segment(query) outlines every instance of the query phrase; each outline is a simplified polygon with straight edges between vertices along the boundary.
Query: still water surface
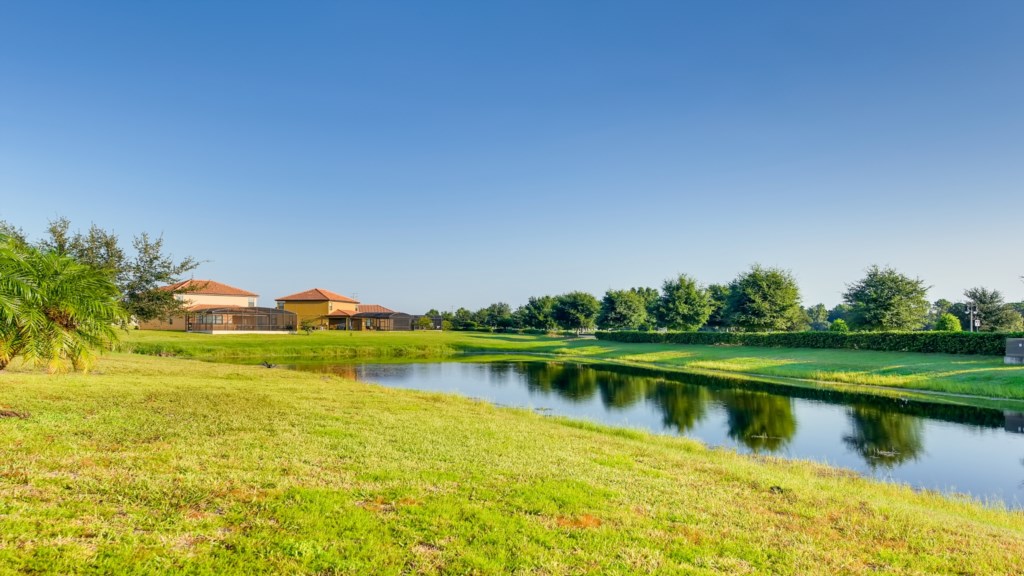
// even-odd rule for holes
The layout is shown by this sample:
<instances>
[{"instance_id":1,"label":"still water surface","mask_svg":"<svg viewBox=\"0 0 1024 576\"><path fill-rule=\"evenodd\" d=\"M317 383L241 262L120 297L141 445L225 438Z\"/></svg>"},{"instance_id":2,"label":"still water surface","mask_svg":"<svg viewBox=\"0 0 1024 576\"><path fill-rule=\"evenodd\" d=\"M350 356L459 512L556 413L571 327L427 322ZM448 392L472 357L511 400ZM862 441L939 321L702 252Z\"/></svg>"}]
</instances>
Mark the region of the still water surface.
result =
<instances>
[{"instance_id":1,"label":"still water surface","mask_svg":"<svg viewBox=\"0 0 1024 576\"><path fill-rule=\"evenodd\" d=\"M1001 501L1014 508L1024 508L1024 413L879 398L873 395L811 390L694 375L545 362L502 362L492 363L348 364L341 365L299 364L291 368L336 373L355 379L391 387L460 394L502 405L534 409L549 414L696 438L710 445L794 458L811 459L859 471L863 475L935 490L967 493L987 501Z\"/></svg>"}]
</instances>

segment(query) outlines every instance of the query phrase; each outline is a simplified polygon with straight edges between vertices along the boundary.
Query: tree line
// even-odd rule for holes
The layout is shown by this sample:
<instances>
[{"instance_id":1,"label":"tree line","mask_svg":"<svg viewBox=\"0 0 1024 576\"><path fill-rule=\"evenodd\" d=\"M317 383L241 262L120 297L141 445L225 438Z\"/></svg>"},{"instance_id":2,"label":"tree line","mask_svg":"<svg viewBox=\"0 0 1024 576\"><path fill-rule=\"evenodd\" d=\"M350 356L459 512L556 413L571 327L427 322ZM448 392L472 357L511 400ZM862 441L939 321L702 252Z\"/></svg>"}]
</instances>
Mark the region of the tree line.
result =
<instances>
[{"instance_id":1,"label":"tree line","mask_svg":"<svg viewBox=\"0 0 1024 576\"><path fill-rule=\"evenodd\" d=\"M163 238L143 233L134 237L126 250L116 234L93 225L86 232L72 231L70 220L59 217L49 223L45 237L32 242L22 230L0 219L0 371L17 357L48 366L51 370L84 369L91 364L97 350L110 349L116 341L118 328L126 327L132 320L141 321L170 316L181 311L180 291L160 290L162 286L174 283L184 274L196 268L201 263L190 256L178 261L164 252Z\"/></svg>"},{"instance_id":2,"label":"tree line","mask_svg":"<svg viewBox=\"0 0 1024 576\"><path fill-rule=\"evenodd\" d=\"M926 330L954 331L969 330L972 317L978 330L1005 332L1024 330L1024 303L1006 303L998 290L978 287L965 290L962 303L941 299L931 303L927 297L929 287L920 279L907 276L890 267L870 266L862 278L846 286L842 302L831 309L821 303L804 307L798 284L790 271L756 264L727 284L703 284L685 273L666 280L660 288L637 287L607 291L600 300L589 293L576 291L560 295L530 297L527 303L514 310L507 303L499 302L476 311L460 308L453 312L428 311L427 316L442 316L445 328L460 330L485 329L527 329L547 331L632 330L779 332L814 331L903 331Z\"/></svg>"}]
</instances>

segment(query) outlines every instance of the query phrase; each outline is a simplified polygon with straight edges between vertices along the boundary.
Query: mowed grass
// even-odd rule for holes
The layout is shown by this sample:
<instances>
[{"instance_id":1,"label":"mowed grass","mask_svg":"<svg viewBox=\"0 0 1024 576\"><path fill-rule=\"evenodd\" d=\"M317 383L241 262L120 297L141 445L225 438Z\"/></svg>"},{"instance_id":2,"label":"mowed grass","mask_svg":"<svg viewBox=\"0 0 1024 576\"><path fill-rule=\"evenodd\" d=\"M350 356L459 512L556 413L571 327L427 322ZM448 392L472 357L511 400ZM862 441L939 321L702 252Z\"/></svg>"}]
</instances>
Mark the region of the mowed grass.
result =
<instances>
[{"instance_id":1,"label":"mowed grass","mask_svg":"<svg viewBox=\"0 0 1024 576\"><path fill-rule=\"evenodd\" d=\"M686 346L670 344L626 344L592 339L454 332L355 333L321 332L310 335L247 335L231 336L133 331L126 336L124 348L144 353L159 353L206 359L241 359L258 360L288 357L313 359L382 358L438 358L466 352L485 352L509 354L550 354L566 359L580 359L595 362L611 362L676 369L705 370L827 382L919 390L1017 400L1024 400L1024 366L1006 366L999 357L844 350L832 350L727 346Z\"/></svg>"},{"instance_id":2,"label":"mowed grass","mask_svg":"<svg viewBox=\"0 0 1024 576\"><path fill-rule=\"evenodd\" d=\"M389 389L303 372L118 354L106 357L94 373L53 376L20 367L0 374L0 573L176 573L437 574L441 573L636 574L1003 574L1018 573L1024 553L1024 514L867 480L822 465L743 456L690 441L551 418L451 396Z\"/></svg>"}]
</instances>

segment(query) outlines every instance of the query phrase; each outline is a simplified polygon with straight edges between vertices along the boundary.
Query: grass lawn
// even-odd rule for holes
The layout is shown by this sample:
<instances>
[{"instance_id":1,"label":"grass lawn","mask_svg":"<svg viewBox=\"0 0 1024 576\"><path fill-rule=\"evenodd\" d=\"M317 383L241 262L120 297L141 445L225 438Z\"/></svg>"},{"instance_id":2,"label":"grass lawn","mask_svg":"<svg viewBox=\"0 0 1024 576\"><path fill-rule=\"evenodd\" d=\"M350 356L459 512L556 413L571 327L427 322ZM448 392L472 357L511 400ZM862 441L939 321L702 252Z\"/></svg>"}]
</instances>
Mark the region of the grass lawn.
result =
<instances>
[{"instance_id":1,"label":"grass lawn","mask_svg":"<svg viewBox=\"0 0 1024 576\"><path fill-rule=\"evenodd\" d=\"M124 348L144 353L162 353L203 359L270 359L284 357L331 358L412 358L443 357L462 352L473 352L553 354L564 358L691 370L706 370L762 376L805 379L842 384L870 385L898 389L914 389L1006 399L1024 400L1024 366L1005 366L999 357L866 351L720 346L686 346L671 344L630 344L595 340L458 332L353 333L322 332L309 335L247 335L231 336L133 331L127 335Z\"/></svg>"},{"instance_id":2,"label":"grass lawn","mask_svg":"<svg viewBox=\"0 0 1024 576\"><path fill-rule=\"evenodd\" d=\"M1019 573L1024 555L1024 514L869 481L818 464L748 457L689 441L550 418L456 397L383 388L310 373L116 353L103 359L94 373L52 376L16 367L0 375L0 573L363 573L386 574L485 573L846 574Z\"/></svg>"}]
</instances>

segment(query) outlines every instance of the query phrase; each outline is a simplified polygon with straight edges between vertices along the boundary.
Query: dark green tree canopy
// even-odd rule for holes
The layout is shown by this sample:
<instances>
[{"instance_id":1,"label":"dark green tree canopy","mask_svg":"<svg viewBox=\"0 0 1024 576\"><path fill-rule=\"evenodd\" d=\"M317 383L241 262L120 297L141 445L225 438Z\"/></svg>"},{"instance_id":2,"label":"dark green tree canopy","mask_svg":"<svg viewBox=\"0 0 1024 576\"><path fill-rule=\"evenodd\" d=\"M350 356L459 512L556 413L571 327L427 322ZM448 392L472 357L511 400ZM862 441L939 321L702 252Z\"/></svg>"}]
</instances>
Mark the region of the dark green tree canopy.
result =
<instances>
[{"instance_id":1,"label":"dark green tree canopy","mask_svg":"<svg viewBox=\"0 0 1024 576\"><path fill-rule=\"evenodd\" d=\"M706 288L712 305L712 310L706 323L706 327L716 330L724 330L730 327L728 315L728 302L730 294L730 290L728 285L720 284L711 284Z\"/></svg>"},{"instance_id":2,"label":"dark green tree canopy","mask_svg":"<svg viewBox=\"0 0 1024 576\"><path fill-rule=\"evenodd\" d=\"M554 330L558 328L558 323L554 320L553 312L556 300L553 296L541 296L539 297L530 297L527 303L516 310L515 314L518 324L524 327L545 330Z\"/></svg>"},{"instance_id":3,"label":"dark green tree canopy","mask_svg":"<svg viewBox=\"0 0 1024 576\"><path fill-rule=\"evenodd\" d=\"M557 297L553 310L553 316L558 325L568 330L583 331L593 329L600 309L600 303L594 296L586 292L574 291Z\"/></svg>"},{"instance_id":4,"label":"dark green tree canopy","mask_svg":"<svg viewBox=\"0 0 1024 576\"><path fill-rule=\"evenodd\" d=\"M728 315L732 324L744 331L791 331L800 328L806 320L800 302L800 292L796 281L790 272L776 268L766 268L755 264L749 271L741 275L730 284L730 294L728 308Z\"/></svg>"},{"instance_id":5,"label":"dark green tree canopy","mask_svg":"<svg viewBox=\"0 0 1024 576\"><path fill-rule=\"evenodd\" d=\"M925 325L930 307L927 297L928 288L921 279L910 278L889 267L883 268L876 265L868 269L864 278L850 285L844 295L844 302L850 306L848 321L852 327L861 330L917 330Z\"/></svg>"},{"instance_id":6,"label":"dark green tree canopy","mask_svg":"<svg viewBox=\"0 0 1024 576\"><path fill-rule=\"evenodd\" d=\"M820 304L807 308L806 311L811 330L818 331L824 331L829 329L830 324L828 318L829 312L824 304L819 303Z\"/></svg>"},{"instance_id":7,"label":"dark green tree canopy","mask_svg":"<svg viewBox=\"0 0 1024 576\"><path fill-rule=\"evenodd\" d=\"M696 331L706 323L713 309L713 303L707 290L701 286L691 277L681 273L677 278L666 280L662 287L662 293L658 301L657 314L658 324L671 330L684 331Z\"/></svg>"},{"instance_id":8,"label":"dark green tree canopy","mask_svg":"<svg viewBox=\"0 0 1024 576\"><path fill-rule=\"evenodd\" d=\"M607 330L641 330L648 324L648 315L646 303L639 293L630 290L608 290L601 301L601 306L597 321L598 326Z\"/></svg>"},{"instance_id":9,"label":"dark green tree canopy","mask_svg":"<svg viewBox=\"0 0 1024 576\"><path fill-rule=\"evenodd\" d=\"M980 319L981 323L980 330L1001 332L1008 331L1020 330L1022 322L1021 316L1013 307L1006 304L1002 295L998 290L992 290L981 287L975 287L965 291L964 294L968 301L976 306L977 310L975 317Z\"/></svg>"}]
</instances>

